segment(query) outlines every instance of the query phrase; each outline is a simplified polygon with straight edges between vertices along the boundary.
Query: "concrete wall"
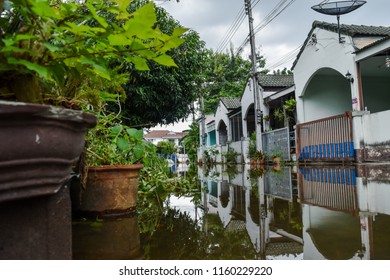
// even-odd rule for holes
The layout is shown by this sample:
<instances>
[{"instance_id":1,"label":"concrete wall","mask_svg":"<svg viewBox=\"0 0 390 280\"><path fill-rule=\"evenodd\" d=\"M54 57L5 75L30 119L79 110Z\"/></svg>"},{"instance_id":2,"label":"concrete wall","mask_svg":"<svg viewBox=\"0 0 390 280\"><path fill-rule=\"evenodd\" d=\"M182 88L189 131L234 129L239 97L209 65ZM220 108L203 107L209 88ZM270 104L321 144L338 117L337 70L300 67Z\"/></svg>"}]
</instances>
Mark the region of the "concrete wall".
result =
<instances>
[{"instance_id":1,"label":"concrete wall","mask_svg":"<svg viewBox=\"0 0 390 280\"><path fill-rule=\"evenodd\" d=\"M294 69L294 80L296 88L295 92L297 103L297 113L298 123L301 123L333 115L336 111L338 113L347 107L358 110L361 101L358 96L358 82L352 83L344 81L344 85L342 85L342 90L348 94L340 96L340 90L335 91L336 85L340 85L345 74L348 72L356 79L357 75L354 59L354 50L350 36L345 38L346 43L340 44L338 38L338 34L317 28L311 33L316 35L316 40L313 40L306 45ZM323 69L331 69L339 74L330 73L332 77L326 78ZM316 80L317 73L321 75L321 79L330 79L321 84L321 80ZM355 98L356 102L352 105L351 98ZM342 98L340 103L339 98Z\"/></svg>"}]
</instances>

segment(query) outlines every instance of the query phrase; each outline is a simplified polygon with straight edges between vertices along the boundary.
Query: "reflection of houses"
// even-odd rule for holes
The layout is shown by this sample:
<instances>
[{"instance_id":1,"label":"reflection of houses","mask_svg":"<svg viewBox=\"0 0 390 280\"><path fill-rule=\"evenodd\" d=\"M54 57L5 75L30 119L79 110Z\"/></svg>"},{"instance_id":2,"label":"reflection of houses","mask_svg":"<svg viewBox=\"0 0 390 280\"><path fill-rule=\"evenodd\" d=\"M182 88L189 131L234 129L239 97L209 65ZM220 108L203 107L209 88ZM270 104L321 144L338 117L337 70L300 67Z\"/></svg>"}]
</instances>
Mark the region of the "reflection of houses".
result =
<instances>
[{"instance_id":1,"label":"reflection of houses","mask_svg":"<svg viewBox=\"0 0 390 280\"><path fill-rule=\"evenodd\" d=\"M390 132L387 128L390 115L390 77L388 52L390 51L390 28L358 25L342 25L339 31L336 24L315 21L294 64L294 79L296 88L295 92L297 103L297 140L299 159L304 160L339 160L362 161L390 159ZM343 39L339 40L338 30Z\"/></svg>"},{"instance_id":2,"label":"reflection of houses","mask_svg":"<svg viewBox=\"0 0 390 280\"><path fill-rule=\"evenodd\" d=\"M208 212L218 215L226 231L235 230L246 230L255 250L258 254L260 258L295 258L303 252L301 238L296 233L297 230L292 229L291 224L293 216L300 221L301 211L297 211L293 214L294 210L300 209L295 198L293 203L293 188L290 168L287 168L282 172L276 175L270 171L266 182L261 181L256 183L250 180L247 167L242 170L237 170L236 173L226 176L219 172L214 172L219 176L211 176L211 179L204 178L202 173L199 177L204 179L207 190L207 195L203 197L206 201ZM218 165L214 168L221 168ZM277 190L272 187L276 186Z\"/></svg>"},{"instance_id":3,"label":"reflection of houses","mask_svg":"<svg viewBox=\"0 0 390 280\"><path fill-rule=\"evenodd\" d=\"M220 155L232 149L238 153L237 162L248 162L247 156L249 139L255 129L254 94L250 78L240 98L232 98L222 97L219 102L213 119L210 115L205 118L205 125L206 149L211 146L216 147ZM295 114L284 110L284 101L294 98L294 88L292 75L259 75L258 77L260 92L264 97L263 112L264 117L262 121L262 132L268 132L263 134L264 143L271 147L264 147L264 151L286 150L285 155L285 159L290 159L290 136L289 132L292 130L295 123ZM283 132L286 136L283 135L284 142L278 141L279 135L276 137L273 131L271 131L279 128L286 128ZM201 157L203 151L199 151L198 157ZM267 141L268 137L273 140ZM218 158L222 161L222 157ZM202 128L200 131L202 135Z\"/></svg>"},{"instance_id":4,"label":"reflection of houses","mask_svg":"<svg viewBox=\"0 0 390 280\"><path fill-rule=\"evenodd\" d=\"M322 166L324 167L301 167L299 177L300 199L302 203L304 250L304 259L380 259L389 258L388 253L390 249L390 240L388 226L390 222L390 208L388 204L390 193L389 167L368 166L350 167Z\"/></svg>"}]
</instances>

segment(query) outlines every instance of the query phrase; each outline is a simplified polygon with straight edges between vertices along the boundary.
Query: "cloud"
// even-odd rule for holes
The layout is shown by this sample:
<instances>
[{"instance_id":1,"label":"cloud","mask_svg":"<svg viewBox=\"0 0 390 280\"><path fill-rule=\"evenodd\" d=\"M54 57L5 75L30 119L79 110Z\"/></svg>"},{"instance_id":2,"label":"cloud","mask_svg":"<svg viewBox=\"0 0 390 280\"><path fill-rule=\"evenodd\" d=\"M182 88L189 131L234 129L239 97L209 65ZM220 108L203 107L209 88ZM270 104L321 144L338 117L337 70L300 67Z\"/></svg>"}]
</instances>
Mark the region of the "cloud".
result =
<instances>
[{"instance_id":1,"label":"cloud","mask_svg":"<svg viewBox=\"0 0 390 280\"><path fill-rule=\"evenodd\" d=\"M276 17L269 24L256 34L256 46L262 48L263 54L271 61L277 60L276 56L283 57L303 43L311 28L314 20L324 21L333 23L337 22L336 17L318 13L310 8L323 0L297 0ZM244 0L182 0L178 3L173 0L161 5L176 19L184 26L195 30L206 43L206 47L215 51L219 45L225 38L226 33L238 17L237 16L244 6ZM367 3L357 10L349 14L341 15L341 23L350 24L379 25L390 26L390 21L387 14L390 9L390 0L367 0ZM278 3L282 3L282 1L255 1L256 5L253 9L254 27L261 25L267 18ZM246 16L234 36L224 44L223 52L230 48L230 40L236 49L243 43L249 32L248 19ZM289 2L291 0L286 0L285 4ZM338 0L331 0L331 2Z\"/></svg>"}]
</instances>

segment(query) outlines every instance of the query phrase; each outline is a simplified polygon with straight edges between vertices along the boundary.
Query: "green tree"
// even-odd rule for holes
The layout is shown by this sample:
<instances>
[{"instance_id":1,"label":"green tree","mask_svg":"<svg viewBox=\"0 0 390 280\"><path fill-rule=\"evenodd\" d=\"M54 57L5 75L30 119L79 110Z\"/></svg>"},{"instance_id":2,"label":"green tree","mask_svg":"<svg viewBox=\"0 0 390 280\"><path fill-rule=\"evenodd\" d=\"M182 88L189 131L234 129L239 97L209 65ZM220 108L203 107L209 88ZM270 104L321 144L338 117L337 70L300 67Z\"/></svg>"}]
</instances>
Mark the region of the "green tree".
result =
<instances>
[{"instance_id":1,"label":"green tree","mask_svg":"<svg viewBox=\"0 0 390 280\"><path fill-rule=\"evenodd\" d=\"M225 53L216 53L210 52L208 56L208 66L206 74L205 93L204 98L205 110L205 114L214 113L219 100L222 97L240 97L243 91L252 68L251 61L242 57L241 53L237 53L231 44L229 52ZM258 69L263 69L261 73L267 73L268 71L264 70L265 64L265 59L261 56L258 53L256 59Z\"/></svg>"},{"instance_id":2,"label":"green tree","mask_svg":"<svg viewBox=\"0 0 390 280\"><path fill-rule=\"evenodd\" d=\"M188 134L183 138L182 143L182 144L185 148L191 163L195 163L197 160L197 149L200 145L200 138L199 123L195 122L193 122L190 126L190 130L188 130Z\"/></svg>"},{"instance_id":3,"label":"green tree","mask_svg":"<svg viewBox=\"0 0 390 280\"><path fill-rule=\"evenodd\" d=\"M159 152L165 155L170 155L174 153L175 151L175 147L173 142L163 141L162 141L158 143L157 146Z\"/></svg>"},{"instance_id":4,"label":"green tree","mask_svg":"<svg viewBox=\"0 0 390 280\"><path fill-rule=\"evenodd\" d=\"M276 75L289 75L294 73L290 70L289 71L286 67L282 70L278 69L273 71L273 74Z\"/></svg>"},{"instance_id":5,"label":"green tree","mask_svg":"<svg viewBox=\"0 0 390 280\"><path fill-rule=\"evenodd\" d=\"M178 67L167 67L153 61L148 61L147 66L148 71L140 71L134 63L125 63L122 69L122 73L127 73L131 76L129 80L124 86L127 97L125 101L121 104L121 108L124 121L131 126L151 127L157 124L170 124L187 118L193 111L193 103L197 97L197 87L200 83L201 79L199 74L205 62L205 55L206 53L205 44L194 30L190 30L181 36L185 41L180 47L167 51ZM177 28L181 28L180 23L174 19L161 7L155 7L155 11L157 16L157 21L156 25L158 29L167 34L171 34ZM151 1L149 0L134 0L130 9L138 9ZM118 110L118 108L111 108L111 110Z\"/></svg>"}]
</instances>

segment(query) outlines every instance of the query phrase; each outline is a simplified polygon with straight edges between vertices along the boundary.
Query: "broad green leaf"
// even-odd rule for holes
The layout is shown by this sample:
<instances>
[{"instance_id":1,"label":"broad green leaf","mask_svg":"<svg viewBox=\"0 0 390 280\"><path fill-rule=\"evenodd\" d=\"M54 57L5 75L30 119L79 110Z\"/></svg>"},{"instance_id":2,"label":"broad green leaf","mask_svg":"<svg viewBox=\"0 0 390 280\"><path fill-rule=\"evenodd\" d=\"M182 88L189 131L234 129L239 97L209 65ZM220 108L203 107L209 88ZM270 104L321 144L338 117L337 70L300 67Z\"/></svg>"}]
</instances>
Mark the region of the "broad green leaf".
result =
<instances>
[{"instance_id":1,"label":"broad green leaf","mask_svg":"<svg viewBox=\"0 0 390 280\"><path fill-rule=\"evenodd\" d=\"M102 27L107 28L108 24L105 18L99 16L96 11L92 4L88 3L84 4L88 7L93 17Z\"/></svg>"},{"instance_id":2,"label":"broad green leaf","mask_svg":"<svg viewBox=\"0 0 390 280\"><path fill-rule=\"evenodd\" d=\"M175 28L171 36L174 37L178 37L180 36L189 30L188 28Z\"/></svg>"},{"instance_id":3,"label":"broad green leaf","mask_svg":"<svg viewBox=\"0 0 390 280\"><path fill-rule=\"evenodd\" d=\"M134 39L127 36L127 34L121 33L119 34L113 34L108 36L109 43L114 46L122 46L131 45L134 41Z\"/></svg>"},{"instance_id":4,"label":"broad green leaf","mask_svg":"<svg viewBox=\"0 0 390 280\"><path fill-rule=\"evenodd\" d=\"M142 144L140 143L138 143L138 145L137 143L133 149L133 152L135 161L137 161L143 157L144 153L144 149Z\"/></svg>"},{"instance_id":5,"label":"broad green leaf","mask_svg":"<svg viewBox=\"0 0 390 280\"><path fill-rule=\"evenodd\" d=\"M162 65L167 66L173 66L177 67L176 63L174 61L169 55L164 54L157 57L153 58L153 60Z\"/></svg>"},{"instance_id":6,"label":"broad green leaf","mask_svg":"<svg viewBox=\"0 0 390 280\"><path fill-rule=\"evenodd\" d=\"M126 130L128 135L133 138L140 140L142 140L143 136L143 132L144 131L133 128L127 128Z\"/></svg>"},{"instance_id":7,"label":"broad green leaf","mask_svg":"<svg viewBox=\"0 0 390 280\"><path fill-rule=\"evenodd\" d=\"M124 152L128 152L130 149L130 145L128 141L126 139L119 137L116 142L117 146L120 150Z\"/></svg>"},{"instance_id":8,"label":"broad green leaf","mask_svg":"<svg viewBox=\"0 0 390 280\"><path fill-rule=\"evenodd\" d=\"M47 79L51 79L50 78L49 72L47 68L41 65L25 60L19 60L15 58L11 57L10 57L7 59L9 64L16 64L23 65L28 69L36 72L42 76Z\"/></svg>"},{"instance_id":9,"label":"broad green leaf","mask_svg":"<svg viewBox=\"0 0 390 280\"><path fill-rule=\"evenodd\" d=\"M56 19L60 19L61 17L59 10L53 7L51 7L50 2L52 1L46 0L42 1L42 0L38 1L29 1L29 2L32 6L32 8L31 8L34 12L37 15L43 18L47 18L52 19L52 18Z\"/></svg>"},{"instance_id":10,"label":"broad green leaf","mask_svg":"<svg viewBox=\"0 0 390 280\"><path fill-rule=\"evenodd\" d=\"M142 71L146 71L150 70L150 69L147 63L146 59L143 58L138 56L130 56L129 59L127 59L125 60L134 64L136 70Z\"/></svg>"},{"instance_id":11,"label":"broad green leaf","mask_svg":"<svg viewBox=\"0 0 390 280\"><path fill-rule=\"evenodd\" d=\"M52 44L48 42L43 42L42 45L46 47L46 48L52 52L56 52L60 50L61 50L61 48Z\"/></svg>"},{"instance_id":12,"label":"broad green leaf","mask_svg":"<svg viewBox=\"0 0 390 280\"><path fill-rule=\"evenodd\" d=\"M116 125L118 126L111 127L110 131L112 136L115 137L122 131L122 125Z\"/></svg>"},{"instance_id":13,"label":"broad green leaf","mask_svg":"<svg viewBox=\"0 0 390 280\"><path fill-rule=\"evenodd\" d=\"M37 39L38 37L34 35L26 34L18 34L15 36L15 40L17 41L24 40Z\"/></svg>"},{"instance_id":14,"label":"broad green leaf","mask_svg":"<svg viewBox=\"0 0 390 280\"><path fill-rule=\"evenodd\" d=\"M127 8L130 4L131 0L114 0L117 4L120 11L125 12L127 11Z\"/></svg>"},{"instance_id":15,"label":"broad green leaf","mask_svg":"<svg viewBox=\"0 0 390 280\"><path fill-rule=\"evenodd\" d=\"M160 48L158 48L158 51L164 53L174 48L176 48L180 46L181 44L185 42L185 39L177 37L178 38L173 38L169 40Z\"/></svg>"},{"instance_id":16,"label":"broad green leaf","mask_svg":"<svg viewBox=\"0 0 390 280\"><path fill-rule=\"evenodd\" d=\"M108 68L105 65L101 64L94 60L90 59L86 57L82 57L79 61L81 64L85 64L90 65L92 66L95 73L104 78L108 80L111 80L110 72Z\"/></svg>"},{"instance_id":17,"label":"broad green leaf","mask_svg":"<svg viewBox=\"0 0 390 280\"><path fill-rule=\"evenodd\" d=\"M150 27L154 26L157 20L156 14L154 8L154 4L151 2L147 4L138 9L132 14L133 16L133 22L137 22ZM142 34L143 30L137 30Z\"/></svg>"}]
</instances>

